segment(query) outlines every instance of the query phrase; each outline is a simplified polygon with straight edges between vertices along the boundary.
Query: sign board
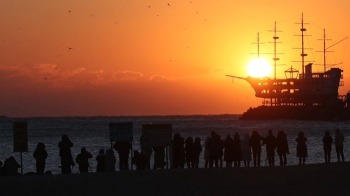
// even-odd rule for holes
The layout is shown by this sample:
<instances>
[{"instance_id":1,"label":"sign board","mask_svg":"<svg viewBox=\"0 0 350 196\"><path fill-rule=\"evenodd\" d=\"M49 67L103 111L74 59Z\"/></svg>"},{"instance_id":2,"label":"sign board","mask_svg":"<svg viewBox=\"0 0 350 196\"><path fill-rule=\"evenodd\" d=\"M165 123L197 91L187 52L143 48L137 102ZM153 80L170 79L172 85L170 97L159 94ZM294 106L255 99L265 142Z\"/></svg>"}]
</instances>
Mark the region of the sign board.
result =
<instances>
[{"instance_id":1,"label":"sign board","mask_svg":"<svg viewBox=\"0 0 350 196\"><path fill-rule=\"evenodd\" d=\"M172 124L143 124L142 127L142 134L144 145L149 146L169 146L171 145L172 137Z\"/></svg>"},{"instance_id":2,"label":"sign board","mask_svg":"<svg viewBox=\"0 0 350 196\"><path fill-rule=\"evenodd\" d=\"M133 124L132 122L129 122L125 123L109 123L109 136L110 142L123 141L133 141Z\"/></svg>"},{"instance_id":3,"label":"sign board","mask_svg":"<svg viewBox=\"0 0 350 196\"><path fill-rule=\"evenodd\" d=\"M27 126L27 122L14 122L13 125L13 130L14 152L27 152L28 150L28 135Z\"/></svg>"}]
</instances>

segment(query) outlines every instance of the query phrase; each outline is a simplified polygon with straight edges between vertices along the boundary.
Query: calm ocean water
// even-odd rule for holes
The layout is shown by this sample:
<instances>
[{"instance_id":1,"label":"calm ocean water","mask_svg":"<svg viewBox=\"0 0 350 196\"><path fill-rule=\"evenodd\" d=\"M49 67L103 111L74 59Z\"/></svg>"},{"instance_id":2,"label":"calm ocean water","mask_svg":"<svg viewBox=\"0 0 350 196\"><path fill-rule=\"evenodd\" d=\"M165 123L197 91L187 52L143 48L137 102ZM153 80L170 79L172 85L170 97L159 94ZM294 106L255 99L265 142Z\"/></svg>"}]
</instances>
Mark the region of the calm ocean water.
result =
<instances>
[{"instance_id":1,"label":"calm ocean water","mask_svg":"<svg viewBox=\"0 0 350 196\"><path fill-rule=\"evenodd\" d=\"M23 173L35 171L35 160L32 155L38 142L44 142L49 155L46 162L46 170L50 170L55 174L59 174L61 170L57 167L60 165L58 142L60 141L62 134L67 134L73 143L72 153L74 159L80 152L81 147L86 147L94 156L90 161L91 168L95 173L96 162L95 157L101 148L110 148L110 143L108 137L108 124L114 122L134 122L134 131L133 150L140 150L139 141L142 124L172 123L173 133L179 132L183 137L200 137L202 140L202 145L204 150L204 141L211 131L215 131L224 139L228 133L232 136L237 132L241 134L250 133L255 130L263 136L267 136L267 130L272 128L275 136L277 131L282 130L287 132L290 150L288 157L288 165L293 165L297 164L296 149L296 142L294 141L299 131L304 131L307 138L308 152L309 156L306 163L324 163L322 139L325 131L330 131L333 138L337 127L341 129L345 137L344 151L346 160L350 160L350 121L344 122L302 121L283 120L261 121L239 121L237 115L210 115L206 116L157 116L135 117L73 117L51 118L9 118L0 120L0 159L2 162L11 155L15 157L18 162L20 161L20 153L13 153L13 122L18 121L25 121L28 123L29 143L29 151L23 154ZM331 156L334 163L336 160L335 148L333 147ZM200 158L200 167L204 167L203 151ZM263 146L262 160L264 161L266 156L264 147ZM118 170L118 154L115 152L117 159L116 169ZM77 166L75 166L73 172L77 172ZM279 161L276 161L276 165L279 165Z\"/></svg>"}]
</instances>

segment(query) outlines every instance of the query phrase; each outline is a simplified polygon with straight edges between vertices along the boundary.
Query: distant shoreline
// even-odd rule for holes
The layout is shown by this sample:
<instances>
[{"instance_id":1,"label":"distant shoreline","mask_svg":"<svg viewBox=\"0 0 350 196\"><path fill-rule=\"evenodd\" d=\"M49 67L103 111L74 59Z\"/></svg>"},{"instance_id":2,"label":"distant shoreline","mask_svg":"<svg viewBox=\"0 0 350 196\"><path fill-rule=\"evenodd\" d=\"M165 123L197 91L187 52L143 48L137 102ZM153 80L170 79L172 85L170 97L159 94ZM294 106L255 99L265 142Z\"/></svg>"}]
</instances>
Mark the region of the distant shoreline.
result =
<instances>
[{"instance_id":1,"label":"distant shoreline","mask_svg":"<svg viewBox=\"0 0 350 196\"><path fill-rule=\"evenodd\" d=\"M125 118L129 117L133 118L150 117L154 118L155 117L196 117L215 116L240 116L243 114L192 114L190 115L138 115L132 116L122 115L110 116L106 115L82 116L46 116L48 117L42 116L23 117L13 117L7 116L4 118L13 119L22 119L41 118Z\"/></svg>"}]
</instances>

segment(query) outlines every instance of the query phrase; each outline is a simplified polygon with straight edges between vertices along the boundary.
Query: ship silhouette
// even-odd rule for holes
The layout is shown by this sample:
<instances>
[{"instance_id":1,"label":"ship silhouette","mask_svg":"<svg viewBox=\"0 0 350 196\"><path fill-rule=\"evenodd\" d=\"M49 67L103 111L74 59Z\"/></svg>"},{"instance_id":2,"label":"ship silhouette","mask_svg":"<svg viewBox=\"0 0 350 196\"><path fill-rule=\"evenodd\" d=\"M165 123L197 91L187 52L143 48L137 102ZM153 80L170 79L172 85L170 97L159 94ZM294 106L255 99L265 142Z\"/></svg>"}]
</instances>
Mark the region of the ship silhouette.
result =
<instances>
[{"instance_id":1,"label":"ship silhouette","mask_svg":"<svg viewBox=\"0 0 350 196\"><path fill-rule=\"evenodd\" d=\"M256 78L249 76L245 78L231 75L226 76L247 81L255 91L255 96L262 99L262 105L256 108L249 108L239 119L246 120L273 119L288 119L311 120L337 120L350 119L350 91L345 95L339 95L338 92L339 87L344 85L343 78L343 70L339 68L331 68L327 70L325 55L327 50L335 44L327 48L325 43L326 39L324 35L324 72L313 72L312 67L314 63L309 63L305 65L307 54L305 53L304 40L306 30L304 20L302 14L301 25L301 39L302 45L300 54L302 67L301 73L292 67L284 71L286 77L282 79L276 77L276 63L279 59L276 55L276 43L279 38L276 34L276 22L275 24L274 47L275 45L274 59L274 67L275 73L274 78L270 78L266 77ZM346 40L346 38L336 43Z\"/></svg>"}]
</instances>

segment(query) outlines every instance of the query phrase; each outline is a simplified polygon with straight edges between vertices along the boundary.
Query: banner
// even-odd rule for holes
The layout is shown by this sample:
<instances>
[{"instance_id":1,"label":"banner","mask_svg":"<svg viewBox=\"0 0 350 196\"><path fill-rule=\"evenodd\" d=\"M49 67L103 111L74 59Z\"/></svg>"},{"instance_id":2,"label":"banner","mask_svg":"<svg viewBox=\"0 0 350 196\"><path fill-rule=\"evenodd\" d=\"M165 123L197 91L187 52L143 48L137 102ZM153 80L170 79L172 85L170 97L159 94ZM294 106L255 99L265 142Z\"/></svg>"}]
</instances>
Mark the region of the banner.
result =
<instances>
[{"instance_id":1,"label":"banner","mask_svg":"<svg viewBox=\"0 0 350 196\"><path fill-rule=\"evenodd\" d=\"M14 122L13 125L13 130L14 152L27 152L28 150L28 135L27 126L27 122Z\"/></svg>"},{"instance_id":2,"label":"banner","mask_svg":"<svg viewBox=\"0 0 350 196\"><path fill-rule=\"evenodd\" d=\"M133 124L132 122L129 122L125 123L109 123L109 136L110 142L123 141L133 141Z\"/></svg>"},{"instance_id":3,"label":"banner","mask_svg":"<svg viewBox=\"0 0 350 196\"><path fill-rule=\"evenodd\" d=\"M144 145L149 146L169 146L171 145L172 137L172 124L143 124L142 127L142 134Z\"/></svg>"}]
</instances>

